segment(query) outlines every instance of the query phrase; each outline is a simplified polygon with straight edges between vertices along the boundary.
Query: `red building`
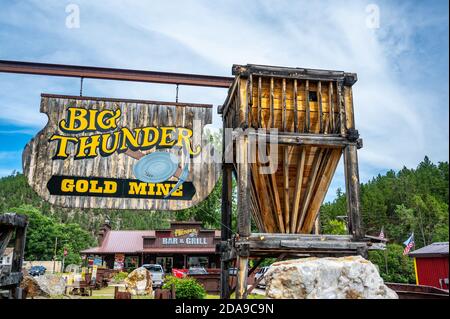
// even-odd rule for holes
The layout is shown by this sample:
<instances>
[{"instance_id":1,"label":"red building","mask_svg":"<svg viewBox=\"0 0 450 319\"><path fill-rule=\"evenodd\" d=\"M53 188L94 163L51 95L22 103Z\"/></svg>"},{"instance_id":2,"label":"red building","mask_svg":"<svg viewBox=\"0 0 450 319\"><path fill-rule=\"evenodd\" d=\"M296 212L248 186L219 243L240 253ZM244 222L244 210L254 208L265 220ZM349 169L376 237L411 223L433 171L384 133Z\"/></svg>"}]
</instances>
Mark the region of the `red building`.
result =
<instances>
[{"instance_id":1,"label":"red building","mask_svg":"<svg viewBox=\"0 0 450 319\"><path fill-rule=\"evenodd\" d=\"M99 246L88 249L81 252L89 265L93 264L102 265L112 269L133 269L145 264L161 264L166 272L171 272L172 268L185 269L198 266L208 268L220 268L220 255L215 251L216 244L220 242L220 231L212 229L203 229L200 222L172 222L170 228L166 229L137 231L139 230L113 231L107 223L99 231Z\"/></svg>"},{"instance_id":2,"label":"red building","mask_svg":"<svg viewBox=\"0 0 450 319\"><path fill-rule=\"evenodd\" d=\"M449 288L449 242L437 242L409 253L409 256L414 258L414 262L416 278L416 285L425 285L448 290Z\"/></svg>"}]
</instances>

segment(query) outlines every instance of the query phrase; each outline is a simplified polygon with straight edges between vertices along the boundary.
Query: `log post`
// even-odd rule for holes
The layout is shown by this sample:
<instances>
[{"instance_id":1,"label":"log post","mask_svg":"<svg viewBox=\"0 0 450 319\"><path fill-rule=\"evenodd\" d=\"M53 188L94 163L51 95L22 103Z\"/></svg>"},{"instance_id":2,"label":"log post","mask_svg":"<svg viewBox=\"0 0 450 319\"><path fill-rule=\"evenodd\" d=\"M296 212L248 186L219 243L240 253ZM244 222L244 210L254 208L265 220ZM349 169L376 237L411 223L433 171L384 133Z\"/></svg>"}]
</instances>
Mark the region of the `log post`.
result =
<instances>
[{"instance_id":1,"label":"log post","mask_svg":"<svg viewBox=\"0 0 450 319\"><path fill-rule=\"evenodd\" d=\"M250 205L250 178L249 155L249 139L247 134L243 134L237 139L236 143L237 143L236 147L238 151L237 157L238 177L238 233L239 239L245 238L251 236L251 219L249 203ZM237 286L236 289L236 299L246 299L247 283L248 261L249 254L248 249L239 246L238 253Z\"/></svg>"},{"instance_id":2,"label":"log post","mask_svg":"<svg viewBox=\"0 0 450 319\"><path fill-rule=\"evenodd\" d=\"M222 248L227 247L232 234L231 229L232 200L232 166L224 163L222 166L223 177L222 178L222 203L221 230L221 234ZM229 284L229 260L226 258L228 251L223 251L222 249L221 254L221 299L228 299L230 289Z\"/></svg>"},{"instance_id":3,"label":"log post","mask_svg":"<svg viewBox=\"0 0 450 319\"><path fill-rule=\"evenodd\" d=\"M346 185L347 208L348 212L348 229L350 234L353 235L354 239L363 239L363 233L361 228L360 213L360 204L359 195L360 191L359 176L357 152L357 147L356 143L347 145L344 150L344 165Z\"/></svg>"}]
</instances>

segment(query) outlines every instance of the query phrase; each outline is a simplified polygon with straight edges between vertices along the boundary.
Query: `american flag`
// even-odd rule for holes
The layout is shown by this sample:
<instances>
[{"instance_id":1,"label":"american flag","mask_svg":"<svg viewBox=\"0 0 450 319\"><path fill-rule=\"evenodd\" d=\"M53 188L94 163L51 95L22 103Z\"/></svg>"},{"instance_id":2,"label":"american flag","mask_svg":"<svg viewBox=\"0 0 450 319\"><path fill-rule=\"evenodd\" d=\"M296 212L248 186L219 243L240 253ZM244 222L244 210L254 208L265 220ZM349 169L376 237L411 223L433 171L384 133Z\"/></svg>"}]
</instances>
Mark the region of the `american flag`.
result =
<instances>
[{"instance_id":1,"label":"american flag","mask_svg":"<svg viewBox=\"0 0 450 319\"><path fill-rule=\"evenodd\" d=\"M381 239L384 239L385 238L384 231L384 227L383 227L380 232L379 236L377 236Z\"/></svg>"},{"instance_id":2,"label":"american flag","mask_svg":"<svg viewBox=\"0 0 450 319\"><path fill-rule=\"evenodd\" d=\"M412 233L410 237L404 242L405 248L403 252L403 255L407 255L412 248L415 244L414 239L414 233Z\"/></svg>"}]
</instances>

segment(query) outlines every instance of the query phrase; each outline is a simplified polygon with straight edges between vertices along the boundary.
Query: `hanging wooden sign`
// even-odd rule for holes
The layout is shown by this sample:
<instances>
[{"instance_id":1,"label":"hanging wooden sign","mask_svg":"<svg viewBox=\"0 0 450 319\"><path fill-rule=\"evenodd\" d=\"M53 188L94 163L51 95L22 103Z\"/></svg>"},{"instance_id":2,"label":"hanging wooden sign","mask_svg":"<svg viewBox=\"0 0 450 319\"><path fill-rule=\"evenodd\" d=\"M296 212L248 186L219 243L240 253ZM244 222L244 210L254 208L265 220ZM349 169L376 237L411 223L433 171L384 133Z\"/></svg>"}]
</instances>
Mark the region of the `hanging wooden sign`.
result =
<instances>
[{"instance_id":1,"label":"hanging wooden sign","mask_svg":"<svg viewBox=\"0 0 450 319\"><path fill-rule=\"evenodd\" d=\"M46 127L26 145L23 155L23 169L29 183L41 197L53 204L65 207L161 210L178 210L190 207L204 200L212 190L220 173L220 165L213 160L214 150L203 136L203 128L212 121L212 105L191 104L52 95L42 94L41 112L47 114L49 121Z\"/></svg>"}]
</instances>

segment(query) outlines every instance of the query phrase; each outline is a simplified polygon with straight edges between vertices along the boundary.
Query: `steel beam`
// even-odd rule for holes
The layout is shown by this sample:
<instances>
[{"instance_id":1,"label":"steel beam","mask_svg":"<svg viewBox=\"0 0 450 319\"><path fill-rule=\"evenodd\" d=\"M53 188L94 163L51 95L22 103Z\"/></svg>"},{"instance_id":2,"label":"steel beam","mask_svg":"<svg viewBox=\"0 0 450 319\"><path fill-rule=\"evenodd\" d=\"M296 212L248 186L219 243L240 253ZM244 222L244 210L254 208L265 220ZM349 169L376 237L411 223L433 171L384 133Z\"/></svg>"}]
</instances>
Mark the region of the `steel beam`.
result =
<instances>
[{"instance_id":1,"label":"steel beam","mask_svg":"<svg viewBox=\"0 0 450 319\"><path fill-rule=\"evenodd\" d=\"M229 88L233 81L234 77L212 76L208 75L192 74L161 72L138 70L110 68L83 66L26 62L0 60L0 72L11 73L27 74L70 77L128 81L184 85L223 88Z\"/></svg>"}]
</instances>

